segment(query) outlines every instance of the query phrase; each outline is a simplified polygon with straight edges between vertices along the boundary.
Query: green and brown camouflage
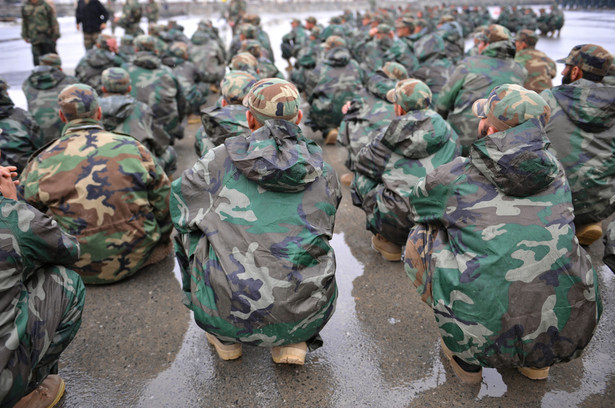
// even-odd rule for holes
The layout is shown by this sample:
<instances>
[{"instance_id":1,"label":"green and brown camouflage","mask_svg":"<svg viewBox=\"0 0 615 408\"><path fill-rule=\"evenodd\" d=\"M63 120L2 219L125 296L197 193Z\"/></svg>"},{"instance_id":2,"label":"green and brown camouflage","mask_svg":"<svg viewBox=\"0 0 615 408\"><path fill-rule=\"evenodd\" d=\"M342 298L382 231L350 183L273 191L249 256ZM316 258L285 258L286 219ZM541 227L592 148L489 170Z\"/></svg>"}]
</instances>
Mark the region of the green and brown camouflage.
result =
<instances>
[{"instance_id":1,"label":"green and brown camouflage","mask_svg":"<svg viewBox=\"0 0 615 408\"><path fill-rule=\"evenodd\" d=\"M528 89L532 90L539 93L546 89L550 89L553 87L552 80L556 75L557 72L556 63L543 52L539 50L531 48L526 48L516 52L515 61L523 66L528 73L527 78L523 86Z\"/></svg>"},{"instance_id":2,"label":"green and brown camouflage","mask_svg":"<svg viewBox=\"0 0 615 408\"><path fill-rule=\"evenodd\" d=\"M408 193L418 180L436 168L452 160L459 155L457 136L448 123L438 114L430 108L429 88L423 83L415 79L408 79L398 82L396 87L388 92L395 94L397 103L402 102L408 109L406 114L393 119L385 130L379 134L357 153L354 166L355 177L351 190L353 204L363 209L366 214L366 228L374 234L381 234L385 239L400 245L404 245L411 227L415 224L407 217L408 207Z\"/></svg>"},{"instance_id":3,"label":"green and brown camouflage","mask_svg":"<svg viewBox=\"0 0 615 408\"><path fill-rule=\"evenodd\" d=\"M615 218L608 223L608 224L604 238L604 252L603 261L615 274Z\"/></svg>"},{"instance_id":4,"label":"green and brown camouflage","mask_svg":"<svg viewBox=\"0 0 615 408\"><path fill-rule=\"evenodd\" d=\"M144 5L145 16L149 24L150 23L156 23L158 20L160 16L160 11L158 3L154 0L150 0Z\"/></svg>"},{"instance_id":5,"label":"green and brown camouflage","mask_svg":"<svg viewBox=\"0 0 615 408\"><path fill-rule=\"evenodd\" d=\"M99 284L116 282L134 274L145 265L156 248L167 246L172 227L170 220L168 203L170 190L170 182L161 167L157 165L148 149L132 137L105 131L101 123L88 117L68 121L61 137L46 147L30 161L21 178L23 196L26 201L41 211L48 211L64 231L78 238L81 249L80 259L70 266L81 275L85 283ZM87 94L80 88L85 85L74 85L64 90L60 96L63 111L80 112L83 106L93 106L91 99L98 98L91 89Z\"/></svg>"},{"instance_id":6,"label":"green and brown camouflage","mask_svg":"<svg viewBox=\"0 0 615 408\"><path fill-rule=\"evenodd\" d=\"M39 60L40 65L56 67L57 68L61 68L62 63L60 58L58 54L53 53L49 53L40 57Z\"/></svg>"},{"instance_id":7,"label":"green and brown camouflage","mask_svg":"<svg viewBox=\"0 0 615 408\"><path fill-rule=\"evenodd\" d=\"M121 57L125 62L131 62L135 58L136 52L134 42L134 36L126 34L126 35L122 36L120 40L120 46L119 44L117 55Z\"/></svg>"},{"instance_id":8,"label":"green and brown camouflage","mask_svg":"<svg viewBox=\"0 0 615 408\"><path fill-rule=\"evenodd\" d=\"M600 221L608 217L615 212L615 203L612 199L615 193L615 88L581 78L569 84L557 86L550 90L545 90L541 94L551 108L551 119L545 130L551 142L551 147L561 162L566 172L572 193L572 199L574 207L575 221L579 226Z\"/></svg>"},{"instance_id":9,"label":"green and brown camouflage","mask_svg":"<svg viewBox=\"0 0 615 408\"><path fill-rule=\"evenodd\" d=\"M132 86L131 95L136 99L148 105L154 113L155 122L162 126L168 134L175 138L183 138L183 128L182 123L186 110L186 101L182 88L177 79L169 67L162 65L160 59L153 53L149 51L138 51L134 61L121 66L129 73Z\"/></svg>"},{"instance_id":10,"label":"green and brown camouflage","mask_svg":"<svg viewBox=\"0 0 615 408\"><path fill-rule=\"evenodd\" d=\"M401 37L393 41L389 49L384 54L382 59L386 62L396 62L400 64L405 68L407 72L413 72L419 68L419 63L418 59L414 53L413 43L409 37Z\"/></svg>"},{"instance_id":11,"label":"green and brown camouflage","mask_svg":"<svg viewBox=\"0 0 615 408\"><path fill-rule=\"evenodd\" d=\"M293 19L291 31L285 34L282 38L281 48L283 60L284 59L288 60L293 57L296 57L299 51L305 44L308 38L309 34L308 32L298 19Z\"/></svg>"},{"instance_id":12,"label":"green and brown camouflage","mask_svg":"<svg viewBox=\"0 0 615 408\"><path fill-rule=\"evenodd\" d=\"M205 82L205 76L193 61L188 60L187 44L179 42L175 42L169 48L169 56L163 58L162 63L171 68L181 87L187 104L187 114L198 113L202 105L206 104L209 93L209 84Z\"/></svg>"},{"instance_id":13,"label":"green and brown camouflage","mask_svg":"<svg viewBox=\"0 0 615 408\"><path fill-rule=\"evenodd\" d=\"M58 104L62 113L68 121L76 119L85 119L94 117L99 107L98 98L96 92L89 86L84 84L78 83L65 88L58 96Z\"/></svg>"},{"instance_id":14,"label":"green and brown camouflage","mask_svg":"<svg viewBox=\"0 0 615 408\"><path fill-rule=\"evenodd\" d=\"M102 94L101 83L101 75L104 70L111 67L118 67L126 62L115 53L116 49L115 38L105 34L101 34L98 38L96 47L91 49L86 52L85 56L80 59L75 69L75 76L79 82L89 85L97 91L100 96Z\"/></svg>"},{"instance_id":15,"label":"green and brown camouflage","mask_svg":"<svg viewBox=\"0 0 615 408\"><path fill-rule=\"evenodd\" d=\"M264 78L270 78L277 77L275 78L285 79L283 74L279 70L263 52L262 47L257 40L246 40L242 42L241 50L248 52L254 56L257 59L258 63L257 69L260 76Z\"/></svg>"},{"instance_id":16,"label":"green and brown camouflage","mask_svg":"<svg viewBox=\"0 0 615 408\"><path fill-rule=\"evenodd\" d=\"M239 71L229 71L220 83L220 88L221 94L228 104L242 105L244 99L250 90L252 86L257 80L257 78L247 72Z\"/></svg>"},{"instance_id":17,"label":"green and brown camouflage","mask_svg":"<svg viewBox=\"0 0 615 408\"><path fill-rule=\"evenodd\" d=\"M125 33L130 35L137 36L144 33L139 25L142 15L142 9L138 1L139 0L126 0L126 1L122 8L122 14L117 23L120 27L124 29Z\"/></svg>"},{"instance_id":18,"label":"green and brown camouflage","mask_svg":"<svg viewBox=\"0 0 615 408\"><path fill-rule=\"evenodd\" d=\"M192 37L189 49L189 57L205 75L205 81L212 84L217 84L224 76L226 68L226 58L224 50L210 35L202 32L196 32Z\"/></svg>"},{"instance_id":19,"label":"green and brown camouflage","mask_svg":"<svg viewBox=\"0 0 615 408\"><path fill-rule=\"evenodd\" d=\"M39 128L30 113L20 108L16 107L8 94L8 83L0 76L0 166L16 166L18 172L21 172L25 167L30 156L44 144L44 140Z\"/></svg>"},{"instance_id":20,"label":"green and brown camouflage","mask_svg":"<svg viewBox=\"0 0 615 408\"><path fill-rule=\"evenodd\" d=\"M494 88L499 85L508 84L522 85L526 81L527 71L521 65L514 61L516 49L508 30L502 26L492 25L485 37L491 40L507 37L507 39L491 42L487 45L480 55L476 56L466 57L458 63L440 93L436 102L437 111L446 118L458 135L464 155L467 155L469 147L477 137L477 131L479 120L472 112L472 105L477 99L484 98Z\"/></svg>"},{"instance_id":21,"label":"green and brown camouflage","mask_svg":"<svg viewBox=\"0 0 615 408\"><path fill-rule=\"evenodd\" d=\"M344 47L337 47L328 51L324 59L318 63L306 85L306 94L309 90L308 99L310 106L309 116L310 120L309 125L315 130L320 130L326 133L329 129L338 128L344 116L341 110L344 104L354 98L358 91L362 89L365 80L363 71L357 62L352 58L348 49Z\"/></svg>"},{"instance_id":22,"label":"green and brown camouflage","mask_svg":"<svg viewBox=\"0 0 615 408\"><path fill-rule=\"evenodd\" d=\"M174 182L171 203L173 221L179 234L175 248L182 275L185 305L193 311L197 325L224 341L238 342L265 347L281 346L306 341L311 349L317 348L316 337L334 312L337 295L335 276L336 263L333 249L328 242L332 237L336 211L341 199L341 189L334 171L323 159L322 151L316 143L302 135L300 127L286 120L271 119L247 138L242 136L226 139L224 144L211 150L180 178ZM263 101L269 107L274 101Z\"/></svg>"},{"instance_id":23,"label":"green and brown camouflage","mask_svg":"<svg viewBox=\"0 0 615 408\"><path fill-rule=\"evenodd\" d=\"M57 100L58 96L63 89L68 86L79 82L75 77L67 75L56 66L41 65L35 68L22 85L22 89L26 98L28 110L40 128L45 144L57 138L61 135L62 129L64 125L59 115L59 106Z\"/></svg>"},{"instance_id":24,"label":"green and brown camouflage","mask_svg":"<svg viewBox=\"0 0 615 408\"><path fill-rule=\"evenodd\" d=\"M11 408L25 395L31 392L50 374L57 374L59 357L74 337L80 326L85 297L85 288L81 279L75 272L66 268L79 258L79 246L77 239L63 232L54 220L22 201L17 201L0 195L0 209L3 221L0 231L0 277L0 297L2 301L0 332L0 377L4 378L0 385L0 405Z\"/></svg>"},{"instance_id":25,"label":"green and brown camouflage","mask_svg":"<svg viewBox=\"0 0 615 408\"><path fill-rule=\"evenodd\" d=\"M285 80L277 78L267 78L260 80L253 84L243 102L243 106L247 107L254 117L262 124L271 119L277 119L295 122L300 109L301 97L295 85Z\"/></svg>"},{"instance_id":26,"label":"green and brown camouflage","mask_svg":"<svg viewBox=\"0 0 615 408\"><path fill-rule=\"evenodd\" d=\"M246 72L255 77L260 78L260 77L257 71L258 69L258 61L253 55L248 52L240 52L232 58L228 68L231 70L236 70Z\"/></svg>"},{"instance_id":27,"label":"green and brown camouflage","mask_svg":"<svg viewBox=\"0 0 615 408\"><path fill-rule=\"evenodd\" d=\"M320 30L318 27L314 27L311 35L306 44L297 54L295 65L290 75L291 82L293 82L301 92L307 92L306 87L306 83L307 79L311 74L317 63L323 51L319 37Z\"/></svg>"},{"instance_id":28,"label":"green and brown camouflage","mask_svg":"<svg viewBox=\"0 0 615 408\"><path fill-rule=\"evenodd\" d=\"M602 77L606 75L613 61L613 56L605 49L599 45L591 44L582 44L574 47L566 58L557 60L558 63L562 63L571 66L578 66L582 71Z\"/></svg>"},{"instance_id":29,"label":"green and brown camouflage","mask_svg":"<svg viewBox=\"0 0 615 408\"><path fill-rule=\"evenodd\" d=\"M250 133L246 117L247 108L240 104L231 104L224 106L212 106L205 109L201 112L201 117L202 125L195 136L195 150L198 157L202 157L210 150L217 146L221 145L228 137L241 136L247 137Z\"/></svg>"},{"instance_id":30,"label":"green and brown camouflage","mask_svg":"<svg viewBox=\"0 0 615 408\"><path fill-rule=\"evenodd\" d=\"M505 131L484 136L474 141L469 158L459 158L439 167L418 182L409 195L409 217L417 224L410 233L406 247L405 269L423 299L433 310L440 335L448 348L465 362L488 367L523 367L542 368L580 356L592 337L602 310L599 295L598 280L590 258L575 238L573 207L564 168L548 150L549 141L539 120L545 104L543 100L536 117ZM537 102L532 99L516 101L520 104Z\"/></svg>"},{"instance_id":31,"label":"green and brown camouflage","mask_svg":"<svg viewBox=\"0 0 615 408\"><path fill-rule=\"evenodd\" d=\"M32 44L35 45L43 43L55 43L60 36L60 32L58 23L55 12L47 2L42 0L38 0L35 2L28 0L22 7L21 12L22 18L21 37Z\"/></svg>"}]
</instances>

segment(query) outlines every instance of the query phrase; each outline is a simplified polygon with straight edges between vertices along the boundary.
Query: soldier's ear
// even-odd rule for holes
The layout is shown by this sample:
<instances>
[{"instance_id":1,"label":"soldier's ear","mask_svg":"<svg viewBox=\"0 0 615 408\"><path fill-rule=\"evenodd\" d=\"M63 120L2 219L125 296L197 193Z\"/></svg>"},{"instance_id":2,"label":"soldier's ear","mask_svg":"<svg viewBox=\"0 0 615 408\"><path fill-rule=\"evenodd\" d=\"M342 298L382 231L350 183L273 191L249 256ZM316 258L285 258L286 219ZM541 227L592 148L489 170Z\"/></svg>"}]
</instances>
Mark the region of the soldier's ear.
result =
<instances>
[{"instance_id":1,"label":"soldier's ear","mask_svg":"<svg viewBox=\"0 0 615 408\"><path fill-rule=\"evenodd\" d=\"M302 110L299 109L298 111L296 123L298 126L301 123L303 116Z\"/></svg>"},{"instance_id":2,"label":"soldier's ear","mask_svg":"<svg viewBox=\"0 0 615 408\"><path fill-rule=\"evenodd\" d=\"M61 110L59 111L59 115L61 119L61 120L63 123L67 123L68 121L67 119Z\"/></svg>"},{"instance_id":3,"label":"soldier's ear","mask_svg":"<svg viewBox=\"0 0 615 408\"><path fill-rule=\"evenodd\" d=\"M96 112L95 119L99 121L102 119L102 108L99 106Z\"/></svg>"},{"instance_id":4,"label":"soldier's ear","mask_svg":"<svg viewBox=\"0 0 615 408\"><path fill-rule=\"evenodd\" d=\"M581 69L577 66L573 66L571 69L570 77L572 82L576 81L582 78L583 77L583 73Z\"/></svg>"},{"instance_id":5,"label":"soldier's ear","mask_svg":"<svg viewBox=\"0 0 615 408\"><path fill-rule=\"evenodd\" d=\"M130 93L132 88L132 87L133 86L129 85L127 90L126 93Z\"/></svg>"},{"instance_id":6,"label":"soldier's ear","mask_svg":"<svg viewBox=\"0 0 615 408\"><path fill-rule=\"evenodd\" d=\"M221 102L220 102L222 107L226 107L228 104L228 103L225 98L222 98Z\"/></svg>"}]
</instances>

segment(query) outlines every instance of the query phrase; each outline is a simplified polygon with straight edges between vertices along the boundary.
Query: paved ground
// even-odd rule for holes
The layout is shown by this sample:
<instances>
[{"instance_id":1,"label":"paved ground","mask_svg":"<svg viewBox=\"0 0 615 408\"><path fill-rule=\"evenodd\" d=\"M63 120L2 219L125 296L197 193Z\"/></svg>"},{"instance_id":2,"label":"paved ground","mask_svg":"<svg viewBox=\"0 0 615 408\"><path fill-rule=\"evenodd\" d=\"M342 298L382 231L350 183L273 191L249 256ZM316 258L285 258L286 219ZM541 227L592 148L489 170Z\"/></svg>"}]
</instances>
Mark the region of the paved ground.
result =
<instances>
[{"instance_id":1,"label":"paved ground","mask_svg":"<svg viewBox=\"0 0 615 408\"><path fill-rule=\"evenodd\" d=\"M601 262L603 243L596 243L589 248L601 279L604 312L598 331L583 357L570 363L554 367L547 382L531 382L512 370L484 369L482 385L464 386L454 376L440 349L437 331L432 313L419 299L401 264L387 262L371 249L362 211L352 206L348 189L344 187L344 197L339 209L333 243L337 254L339 296L336 313L321 334L326 345L308 356L304 367L278 366L273 363L267 349L245 347L243 358L232 362L221 362L206 343L204 334L191 320L190 312L182 305L178 277L171 258L140 273L130 280L110 286L88 288L82 328L60 361L60 371L68 386L60 407L454 407L460 406L499 407L615 407L615 310L614 276ZM540 41L553 57L562 57L574 44L595 41L614 51L615 13L567 13L567 23L560 39L545 39ZM16 42L0 42L0 53L5 56L0 72L18 89L30 63L29 49ZM182 169L189 168L196 158L192 144L197 125L192 125L177 146ZM340 146L323 146L325 157L341 175L346 154ZM73 67L80 54L69 49L80 44L79 34L67 32L62 47ZM271 24L278 24L277 38L288 29L288 25L270 17ZM304 132L322 144L320 134Z\"/></svg>"}]
</instances>

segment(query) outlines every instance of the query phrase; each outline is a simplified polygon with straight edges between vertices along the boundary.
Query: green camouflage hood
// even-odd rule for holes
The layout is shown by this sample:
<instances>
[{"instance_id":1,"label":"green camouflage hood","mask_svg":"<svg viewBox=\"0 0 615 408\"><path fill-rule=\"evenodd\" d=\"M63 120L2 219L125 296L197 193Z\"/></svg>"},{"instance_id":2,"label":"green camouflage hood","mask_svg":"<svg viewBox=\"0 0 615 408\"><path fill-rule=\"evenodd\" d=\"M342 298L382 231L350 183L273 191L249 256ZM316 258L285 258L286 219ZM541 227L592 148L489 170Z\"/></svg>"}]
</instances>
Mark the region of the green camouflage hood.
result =
<instances>
[{"instance_id":1,"label":"green camouflage hood","mask_svg":"<svg viewBox=\"0 0 615 408\"><path fill-rule=\"evenodd\" d=\"M0 118L4 118L10 116L12 111L14 108L14 104L12 100L8 94L8 85L6 81L2 78L0 78Z\"/></svg>"},{"instance_id":2,"label":"green camouflage hood","mask_svg":"<svg viewBox=\"0 0 615 408\"><path fill-rule=\"evenodd\" d=\"M481 54L489 57L501 59L514 59L516 52L514 41L510 39L508 40L499 41L488 44Z\"/></svg>"},{"instance_id":3,"label":"green camouflage hood","mask_svg":"<svg viewBox=\"0 0 615 408\"><path fill-rule=\"evenodd\" d=\"M109 51L98 48L93 48L86 53L85 59L88 65L94 68L99 68L106 67L114 65L115 58L115 54Z\"/></svg>"},{"instance_id":4,"label":"green camouflage hood","mask_svg":"<svg viewBox=\"0 0 615 408\"><path fill-rule=\"evenodd\" d=\"M323 174L323 160L321 148L313 141L304 137L299 126L284 120L273 119L265 122L263 126L246 138L242 136L225 139L225 145L228 153L234 165L248 178L267 190L279 192L298 192L304 190L319 177Z\"/></svg>"},{"instance_id":5,"label":"green camouflage hood","mask_svg":"<svg viewBox=\"0 0 615 408\"><path fill-rule=\"evenodd\" d=\"M32 73L28 78L30 85L36 89L43 90L50 89L55 87L67 76L64 72L55 67L39 65L40 66L35 67Z\"/></svg>"},{"instance_id":6,"label":"green camouflage hood","mask_svg":"<svg viewBox=\"0 0 615 408\"><path fill-rule=\"evenodd\" d=\"M604 84L592 82L584 79L580 79L570 84L557 87L552 90L552 94L572 122L582 129L594 133L601 132L614 126L615 124L615 87L604 86Z\"/></svg>"},{"instance_id":7,"label":"green camouflage hood","mask_svg":"<svg viewBox=\"0 0 615 408\"><path fill-rule=\"evenodd\" d=\"M160 59L154 54L148 51L138 51L135 58L133 64L142 68L152 70L156 69L160 67L161 63Z\"/></svg>"},{"instance_id":8,"label":"green camouflage hood","mask_svg":"<svg viewBox=\"0 0 615 408\"><path fill-rule=\"evenodd\" d=\"M248 109L242 105L228 105L224 107L211 106L205 109L201 112L201 120L205 131L208 137L211 138L215 146L219 145L225 140L230 137L239 136L247 137L250 133L247 123L246 114Z\"/></svg>"},{"instance_id":9,"label":"green camouflage hood","mask_svg":"<svg viewBox=\"0 0 615 408\"><path fill-rule=\"evenodd\" d=\"M535 195L544 190L557 178L558 170L558 161L547 149L550 143L538 119L531 119L522 124L502 132L498 132L478 139L472 146L470 154L470 159L473 165L492 183L504 194L517 197L525 197Z\"/></svg>"},{"instance_id":10,"label":"green camouflage hood","mask_svg":"<svg viewBox=\"0 0 615 408\"><path fill-rule=\"evenodd\" d=\"M103 112L103 119L102 119L105 129L110 130L114 129L133 113L135 102L134 98L129 95L112 95L101 98L99 102Z\"/></svg>"},{"instance_id":11,"label":"green camouflage hood","mask_svg":"<svg viewBox=\"0 0 615 408\"><path fill-rule=\"evenodd\" d=\"M367 84L367 88L369 92L376 96L380 99L386 100L386 95L389 90L395 88L396 83L398 82L397 79L391 79L386 76L383 72L379 70L369 77Z\"/></svg>"},{"instance_id":12,"label":"green camouflage hood","mask_svg":"<svg viewBox=\"0 0 615 408\"><path fill-rule=\"evenodd\" d=\"M331 66L336 67L343 67L347 65L350 61L351 57L350 53L348 49L343 47L336 47L329 51L326 55L324 63Z\"/></svg>"}]
</instances>

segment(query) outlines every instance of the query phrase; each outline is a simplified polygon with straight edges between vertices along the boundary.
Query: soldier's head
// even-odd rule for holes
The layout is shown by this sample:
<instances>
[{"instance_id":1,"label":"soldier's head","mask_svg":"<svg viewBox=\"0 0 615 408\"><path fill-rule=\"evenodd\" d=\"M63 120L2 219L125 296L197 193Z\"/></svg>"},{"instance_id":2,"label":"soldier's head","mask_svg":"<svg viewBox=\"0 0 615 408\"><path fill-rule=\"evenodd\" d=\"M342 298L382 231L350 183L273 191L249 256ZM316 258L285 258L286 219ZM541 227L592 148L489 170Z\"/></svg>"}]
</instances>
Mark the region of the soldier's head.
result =
<instances>
[{"instance_id":1,"label":"soldier's head","mask_svg":"<svg viewBox=\"0 0 615 408\"><path fill-rule=\"evenodd\" d=\"M200 45L208 43L210 39L209 35L202 31L196 31L191 38L191 42L196 45Z\"/></svg>"},{"instance_id":2,"label":"soldier's head","mask_svg":"<svg viewBox=\"0 0 615 408\"><path fill-rule=\"evenodd\" d=\"M253 55L257 59L261 57L261 53L262 49L261 44L256 40L250 39L248 40L242 41L241 50L249 53Z\"/></svg>"},{"instance_id":3,"label":"soldier's head","mask_svg":"<svg viewBox=\"0 0 615 408\"><path fill-rule=\"evenodd\" d=\"M149 52L157 55L156 41L154 37L149 35L142 35L137 36L134 41L135 47L136 52Z\"/></svg>"},{"instance_id":4,"label":"soldier's head","mask_svg":"<svg viewBox=\"0 0 615 408\"><path fill-rule=\"evenodd\" d=\"M533 119L537 121L537 125L544 127L549 122L551 112L550 108L543 98L535 92L515 84L508 84L498 86L492 90L487 98L477 100L472 107L473 114L481 119L479 123L478 132L480 138L497 132L501 132L520 125L528 121Z\"/></svg>"},{"instance_id":5,"label":"soldier's head","mask_svg":"<svg viewBox=\"0 0 615 408\"><path fill-rule=\"evenodd\" d=\"M505 27L501 25L495 24L491 24L486 28L480 36L480 42L478 47L480 53L490 44L502 41L510 41L512 37L510 31Z\"/></svg>"},{"instance_id":6,"label":"soldier's head","mask_svg":"<svg viewBox=\"0 0 615 408\"><path fill-rule=\"evenodd\" d=\"M386 24L382 23L384 24L379 24L376 29L375 35L374 35L376 39L381 40L385 38L393 38L393 33L390 25Z\"/></svg>"},{"instance_id":7,"label":"soldier's head","mask_svg":"<svg viewBox=\"0 0 615 408\"><path fill-rule=\"evenodd\" d=\"M430 107L432 98L432 93L428 86L423 82L417 79L410 78L399 81L396 85L395 88L388 91L386 97L389 102L394 103L394 109L397 116L402 116L409 112L426 109Z\"/></svg>"},{"instance_id":8,"label":"soldier's head","mask_svg":"<svg viewBox=\"0 0 615 408\"><path fill-rule=\"evenodd\" d=\"M42 55L44 56L39 57L39 61L40 65L46 66L50 66L61 70L61 60L58 54L53 53L50 53L46 54Z\"/></svg>"},{"instance_id":9,"label":"soldier's head","mask_svg":"<svg viewBox=\"0 0 615 408\"><path fill-rule=\"evenodd\" d=\"M413 34L415 30L415 22L413 18L405 16L395 22L395 27L396 33L399 38L407 37Z\"/></svg>"},{"instance_id":10,"label":"soldier's head","mask_svg":"<svg viewBox=\"0 0 615 408\"><path fill-rule=\"evenodd\" d=\"M245 16L244 14L243 21L250 24L251 24L255 26L259 26L261 21L260 16L259 16L255 14L246 14Z\"/></svg>"},{"instance_id":11,"label":"soldier's head","mask_svg":"<svg viewBox=\"0 0 615 408\"><path fill-rule=\"evenodd\" d=\"M515 41L516 51L520 51L524 49L534 49L535 46L538 40L538 36L534 31L527 29L523 29L518 32Z\"/></svg>"},{"instance_id":12,"label":"soldier's head","mask_svg":"<svg viewBox=\"0 0 615 408\"><path fill-rule=\"evenodd\" d=\"M174 42L169 48L168 52L173 56L180 59L187 60L188 58L188 45L182 42Z\"/></svg>"},{"instance_id":13,"label":"soldier's head","mask_svg":"<svg viewBox=\"0 0 615 408\"><path fill-rule=\"evenodd\" d=\"M339 16L335 16L330 18L329 23L331 25L338 25L342 24L342 20Z\"/></svg>"},{"instance_id":14,"label":"soldier's head","mask_svg":"<svg viewBox=\"0 0 615 408\"><path fill-rule=\"evenodd\" d=\"M336 35L330 35L325 42L324 46L326 50L330 50L334 48L341 47L346 47L347 45L346 41L341 37Z\"/></svg>"},{"instance_id":15,"label":"soldier's head","mask_svg":"<svg viewBox=\"0 0 615 408\"><path fill-rule=\"evenodd\" d=\"M257 81L253 84L245 98L242 104L250 109L246 114L249 128L254 131L263 126L266 121L274 119L288 121L298 125L301 121L303 116L302 112L299 108L300 104L300 95L295 85L285 80L276 78L268 78Z\"/></svg>"},{"instance_id":16,"label":"soldier's head","mask_svg":"<svg viewBox=\"0 0 615 408\"><path fill-rule=\"evenodd\" d=\"M96 42L96 46L101 49L109 51L115 53L118 51L117 41L116 40L113 36L105 34L100 34Z\"/></svg>"},{"instance_id":17,"label":"soldier's head","mask_svg":"<svg viewBox=\"0 0 615 408\"><path fill-rule=\"evenodd\" d=\"M239 29L240 39L241 40L251 39L255 39L256 37L256 26L255 26L251 24L242 24Z\"/></svg>"},{"instance_id":18,"label":"soldier's head","mask_svg":"<svg viewBox=\"0 0 615 408\"><path fill-rule=\"evenodd\" d=\"M389 61L385 63L385 64L380 70L390 79L394 79L400 81L408 78L408 72L404 66L396 62Z\"/></svg>"},{"instance_id":19,"label":"soldier's head","mask_svg":"<svg viewBox=\"0 0 615 408\"><path fill-rule=\"evenodd\" d=\"M301 26L301 21L299 19L295 18L294 17L291 21L291 27L294 28Z\"/></svg>"},{"instance_id":20,"label":"soldier's head","mask_svg":"<svg viewBox=\"0 0 615 408\"><path fill-rule=\"evenodd\" d=\"M0 106L13 106L14 104L10 97L8 93L8 88L9 88L8 84L4 78L0 76Z\"/></svg>"},{"instance_id":21,"label":"soldier's head","mask_svg":"<svg viewBox=\"0 0 615 408\"><path fill-rule=\"evenodd\" d=\"M121 68L117 67L113 67L107 69L102 72L101 79L102 88L103 94L126 94L130 92L131 88L130 77L127 71Z\"/></svg>"},{"instance_id":22,"label":"soldier's head","mask_svg":"<svg viewBox=\"0 0 615 408\"><path fill-rule=\"evenodd\" d=\"M321 28L317 26L316 26L312 28L310 32L310 39L312 40L316 40L320 38L321 32Z\"/></svg>"},{"instance_id":23,"label":"soldier's head","mask_svg":"<svg viewBox=\"0 0 615 408\"><path fill-rule=\"evenodd\" d=\"M224 77L220 84L220 88L223 99L222 102L222 106L233 105L241 105L252 86L257 80L254 76L246 72L240 71L229 71Z\"/></svg>"},{"instance_id":24,"label":"soldier's head","mask_svg":"<svg viewBox=\"0 0 615 408\"><path fill-rule=\"evenodd\" d=\"M566 66L562 72L562 84L568 84L583 78L595 82L601 82L604 77L607 73L613 61L613 56L601 46L593 44L583 44L574 47L566 58L557 60L558 63L564 63Z\"/></svg>"},{"instance_id":25,"label":"soldier's head","mask_svg":"<svg viewBox=\"0 0 615 408\"><path fill-rule=\"evenodd\" d=\"M232 58L232 59L228 67L232 70L242 71L247 72L253 75L258 73L258 62L256 58L251 54L247 52L240 52Z\"/></svg>"},{"instance_id":26,"label":"soldier's head","mask_svg":"<svg viewBox=\"0 0 615 408\"><path fill-rule=\"evenodd\" d=\"M78 119L91 119L100 120L102 117L102 111L99 105L98 98L96 91L88 85L82 84L74 84L65 88L58 96L58 102L60 109L60 117L63 122L67 122Z\"/></svg>"},{"instance_id":27,"label":"soldier's head","mask_svg":"<svg viewBox=\"0 0 615 408\"><path fill-rule=\"evenodd\" d=\"M315 26L317 22L317 20L314 16L310 16L308 17L307 17L305 21L306 21L305 28L308 30L312 30Z\"/></svg>"}]
</instances>

